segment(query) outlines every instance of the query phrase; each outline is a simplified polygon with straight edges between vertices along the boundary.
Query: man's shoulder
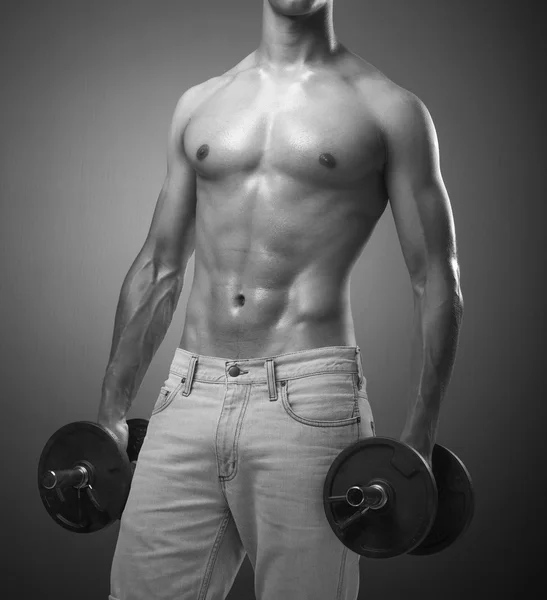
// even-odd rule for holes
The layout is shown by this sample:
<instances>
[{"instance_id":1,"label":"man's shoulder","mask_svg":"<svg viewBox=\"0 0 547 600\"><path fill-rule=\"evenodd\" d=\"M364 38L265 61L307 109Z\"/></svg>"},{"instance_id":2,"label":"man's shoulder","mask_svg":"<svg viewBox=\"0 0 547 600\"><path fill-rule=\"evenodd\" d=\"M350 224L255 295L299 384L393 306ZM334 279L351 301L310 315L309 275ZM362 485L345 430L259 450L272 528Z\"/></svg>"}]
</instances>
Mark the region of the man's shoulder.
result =
<instances>
[{"instance_id":1,"label":"man's shoulder","mask_svg":"<svg viewBox=\"0 0 547 600\"><path fill-rule=\"evenodd\" d=\"M383 132L387 133L391 130L401 130L414 128L420 124L425 125L430 119L429 112L423 101L414 93L395 82L378 69L357 55L352 56L352 81L356 90L370 114L374 116L378 125Z\"/></svg>"},{"instance_id":2,"label":"man's shoulder","mask_svg":"<svg viewBox=\"0 0 547 600\"><path fill-rule=\"evenodd\" d=\"M349 52L344 65L345 74L351 81L365 103L369 104L372 108L383 113L397 112L412 104L422 102L414 93L395 82L379 69L355 53Z\"/></svg>"},{"instance_id":3,"label":"man's shoulder","mask_svg":"<svg viewBox=\"0 0 547 600\"><path fill-rule=\"evenodd\" d=\"M228 83L228 78L224 75L216 76L195 85L187 89L180 97L177 106L177 112L190 116L194 111L204 100L218 89L227 83Z\"/></svg>"},{"instance_id":4,"label":"man's shoulder","mask_svg":"<svg viewBox=\"0 0 547 600\"><path fill-rule=\"evenodd\" d=\"M187 116L191 116L198 106L200 105L219 90L232 82L239 74L251 69L255 65L254 56L250 54L237 64L225 72L217 76L214 76L195 85L189 88L183 93L178 102L177 111Z\"/></svg>"}]
</instances>

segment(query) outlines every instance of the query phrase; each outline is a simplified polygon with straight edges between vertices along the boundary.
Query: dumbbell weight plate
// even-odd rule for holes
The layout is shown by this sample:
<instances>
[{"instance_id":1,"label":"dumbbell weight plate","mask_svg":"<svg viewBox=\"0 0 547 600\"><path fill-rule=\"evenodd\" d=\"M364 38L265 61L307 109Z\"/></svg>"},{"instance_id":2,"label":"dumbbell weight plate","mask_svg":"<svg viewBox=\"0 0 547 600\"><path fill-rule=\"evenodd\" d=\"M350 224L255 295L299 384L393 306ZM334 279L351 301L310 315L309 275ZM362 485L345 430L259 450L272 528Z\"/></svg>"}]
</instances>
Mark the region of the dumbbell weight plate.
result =
<instances>
[{"instance_id":1,"label":"dumbbell weight plate","mask_svg":"<svg viewBox=\"0 0 547 600\"><path fill-rule=\"evenodd\" d=\"M467 529L472 519L474 511L474 492L470 475L462 461L451 451L437 443L433 451L432 460L433 470L438 490L438 508L436 517L431 529L421 544L409 553L415 555L429 555L439 552L454 543Z\"/></svg>"},{"instance_id":2,"label":"dumbbell weight plate","mask_svg":"<svg viewBox=\"0 0 547 600\"><path fill-rule=\"evenodd\" d=\"M342 451L333 462L325 479L323 500L325 512L331 528L344 545L362 556L370 558L390 558L410 551L421 543L433 524L437 507L437 489L431 469L423 457L413 448L394 439L379 437L371 437L356 443ZM350 487L370 485L373 481L388 482L389 486L388 502L384 507L376 510L371 509L345 529L340 528L342 524L359 510L342 501L333 501L329 498L344 496Z\"/></svg>"},{"instance_id":3,"label":"dumbbell weight plate","mask_svg":"<svg viewBox=\"0 0 547 600\"><path fill-rule=\"evenodd\" d=\"M121 451L111 436L97 423L82 421L65 425L55 432L47 442L40 457L38 469L38 483L41 499L48 513L61 526L71 531L81 533L90 533L107 527L121 516L129 491L132 472L127 454ZM90 488L77 489L71 486L49 490L43 487L42 480L44 473L49 470L69 469L84 460L93 466L93 475Z\"/></svg>"}]
</instances>

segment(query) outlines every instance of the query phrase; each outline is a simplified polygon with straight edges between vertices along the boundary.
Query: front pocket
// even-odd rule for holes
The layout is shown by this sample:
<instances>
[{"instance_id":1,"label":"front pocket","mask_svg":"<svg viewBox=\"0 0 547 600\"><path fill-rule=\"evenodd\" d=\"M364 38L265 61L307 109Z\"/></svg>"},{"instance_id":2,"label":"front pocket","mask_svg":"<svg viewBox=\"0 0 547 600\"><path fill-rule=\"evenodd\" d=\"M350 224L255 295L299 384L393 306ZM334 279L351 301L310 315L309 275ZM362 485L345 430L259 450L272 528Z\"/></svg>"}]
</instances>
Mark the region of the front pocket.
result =
<instances>
[{"instance_id":1,"label":"front pocket","mask_svg":"<svg viewBox=\"0 0 547 600\"><path fill-rule=\"evenodd\" d=\"M357 396L360 418L361 416L360 435L360 439L376 435L375 430L374 418L371 405L368 399L367 393L363 390L359 390Z\"/></svg>"},{"instance_id":2,"label":"front pocket","mask_svg":"<svg viewBox=\"0 0 547 600\"><path fill-rule=\"evenodd\" d=\"M357 399L357 391L354 374L348 373L333 372L312 375L282 382L281 387L281 400L286 413L293 419L301 423L316 427L336 427L350 425L358 422L360 417Z\"/></svg>"},{"instance_id":3,"label":"front pocket","mask_svg":"<svg viewBox=\"0 0 547 600\"><path fill-rule=\"evenodd\" d=\"M170 376L161 389L158 397L152 411L151 416L155 415L164 410L170 405L182 387L183 383L180 379L178 385L171 379L175 376Z\"/></svg>"}]
</instances>

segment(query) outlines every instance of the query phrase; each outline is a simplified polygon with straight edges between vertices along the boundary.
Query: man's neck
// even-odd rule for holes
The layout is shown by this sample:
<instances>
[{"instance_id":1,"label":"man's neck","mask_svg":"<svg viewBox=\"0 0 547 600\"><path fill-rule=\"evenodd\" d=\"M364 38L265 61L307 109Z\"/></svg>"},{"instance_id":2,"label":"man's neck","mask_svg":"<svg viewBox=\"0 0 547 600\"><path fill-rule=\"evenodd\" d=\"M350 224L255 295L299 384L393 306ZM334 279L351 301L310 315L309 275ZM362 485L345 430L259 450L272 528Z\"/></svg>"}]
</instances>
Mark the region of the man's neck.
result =
<instances>
[{"instance_id":1,"label":"man's neck","mask_svg":"<svg viewBox=\"0 0 547 600\"><path fill-rule=\"evenodd\" d=\"M311 16L299 17L289 17L276 13L272 8L268 0L264 0L262 31L262 37L260 45L256 52L258 62L269 68L276 70L290 70L325 63L334 55L339 46L334 33L331 2Z\"/></svg>"}]
</instances>

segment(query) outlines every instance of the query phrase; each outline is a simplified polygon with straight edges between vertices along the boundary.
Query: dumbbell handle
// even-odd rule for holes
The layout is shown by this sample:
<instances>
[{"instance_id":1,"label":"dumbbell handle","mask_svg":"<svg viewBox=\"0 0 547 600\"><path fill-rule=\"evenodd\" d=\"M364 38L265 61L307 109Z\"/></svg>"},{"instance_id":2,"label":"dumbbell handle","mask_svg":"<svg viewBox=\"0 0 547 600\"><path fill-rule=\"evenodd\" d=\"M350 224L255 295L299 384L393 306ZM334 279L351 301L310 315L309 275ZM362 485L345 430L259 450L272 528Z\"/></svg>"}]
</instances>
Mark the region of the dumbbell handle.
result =
<instances>
[{"instance_id":1,"label":"dumbbell handle","mask_svg":"<svg viewBox=\"0 0 547 600\"><path fill-rule=\"evenodd\" d=\"M386 487L378 482L365 486L353 486L348 489L345 496L345 499L347 503L354 507L364 506L376 510L383 507L388 502L388 496Z\"/></svg>"},{"instance_id":2,"label":"dumbbell handle","mask_svg":"<svg viewBox=\"0 0 547 600\"><path fill-rule=\"evenodd\" d=\"M71 486L78 488L82 488L88 485L90 477L89 470L83 465L76 465L73 469L49 470L45 472L42 478L42 486L47 489L64 488Z\"/></svg>"},{"instance_id":3,"label":"dumbbell handle","mask_svg":"<svg viewBox=\"0 0 547 600\"><path fill-rule=\"evenodd\" d=\"M327 502L344 502L354 507L362 507L367 510L372 509L376 510L385 506L388 501L388 484L382 481L374 481L365 486L352 486L347 490L345 495L339 496L331 496L327 498Z\"/></svg>"},{"instance_id":4,"label":"dumbbell handle","mask_svg":"<svg viewBox=\"0 0 547 600\"><path fill-rule=\"evenodd\" d=\"M348 489L345 495L341 496L331 496L327 498L327 502L344 502L355 508L360 508L354 514L344 521L338 524L339 531L342 531L364 516L370 510L377 510L385 506L388 501L388 493L387 489L389 486L384 482L375 481L366 486L353 486Z\"/></svg>"}]
</instances>

